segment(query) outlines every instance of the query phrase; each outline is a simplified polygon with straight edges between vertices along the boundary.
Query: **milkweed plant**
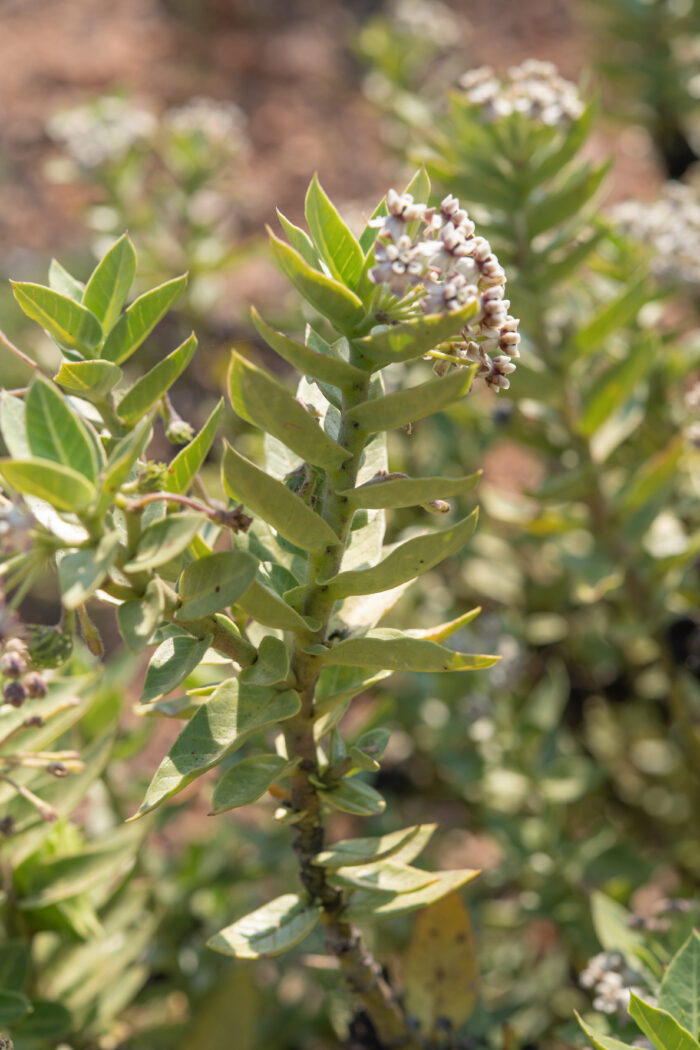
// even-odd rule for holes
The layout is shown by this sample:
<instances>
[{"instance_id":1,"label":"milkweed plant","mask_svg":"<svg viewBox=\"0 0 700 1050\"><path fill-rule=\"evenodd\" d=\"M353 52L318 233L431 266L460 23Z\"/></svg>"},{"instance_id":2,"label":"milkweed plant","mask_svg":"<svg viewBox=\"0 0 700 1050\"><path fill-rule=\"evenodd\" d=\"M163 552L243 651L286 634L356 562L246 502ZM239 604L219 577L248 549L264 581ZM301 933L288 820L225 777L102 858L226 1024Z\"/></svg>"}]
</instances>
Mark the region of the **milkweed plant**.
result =
<instances>
[{"instance_id":1,"label":"milkweed plant","mask_svg":"<svg viewBox=\"0 0 700 1050\"><path fill-rule=\"evenodd\" d=\"M70 777L82 768L83 755L22 747L22 733L38 726L55 688L50 676L68 659L76 633L97 656L103 648L92 610L99 602L113 606L122 640L135 655L151 650L138 709L181 717L186 725L155 772L139 810L130 819L137 824L207 771L219 768L210 811L216 816L270 794L278 801L274 819L288 826L300 883L212 936L210 948L241 960L279 955L300 942L320 923L327 946L382 1047L427 1046L433 1033L420 1029L366 945L358 927L437 903L476 877L474 869L428 872L414 865L434 826L416 825L380 836L331 841L326 826L334 809L364 817L383 812L385 801L365 777L377 770L390 734L379 727L356 739L341 724L352 698L395 672L451 673L489 668L498 658L456 651L445 643L479 613L476 608L431 629L406 631L376 626L415 579L460 551L475 530L477 511L454 517L451 508L470 496L479 476L414 478L389 470L386 433L410 426L460 400L480 379L497 391L508 387L518 354L517 320L508 313L505 271L454 196L428 208L429 182L421 170L402 194L390 190L357 240L314 177L306 197L307 232L279 216L287 241L269 233L275 260L318 318L302 343L271 327L253 310L253 324L271 351L302 375L296 391L242 354L233 352L226 391L235 414L263 434L264 457L257 463L218 437L224 405L219 403L197 435L174 414L167 394L197 353L194 333L135 381L127 364L186 287L182 276L143 293L125 308L137 263L128 235L115 241L84 284L53 263L48 286L19 282L12 286L21 309L47 332L60 352L60 365L49 372L3 336L4 344L32 370L27 389L2 391L0 426L7 453L0 462L3 491L3 724L13 721L2 745L3 782L33 812L24 823L43 825L54 816L31 775ZM14 611L48 563L56 570L63 616L56 626L23 628ZM449 523L388 546L383 541L387 511L414 507L417 518L443 514ZM180 450L167 463L151 459L151 442L159 420ZM211 453L221 456L221 490L210 494L199 471ZM426 359L426 375L416 386L403 381L407 365ZM205 683L188 689L188 677L199 667Z\"/></svg>"}]
</instances>

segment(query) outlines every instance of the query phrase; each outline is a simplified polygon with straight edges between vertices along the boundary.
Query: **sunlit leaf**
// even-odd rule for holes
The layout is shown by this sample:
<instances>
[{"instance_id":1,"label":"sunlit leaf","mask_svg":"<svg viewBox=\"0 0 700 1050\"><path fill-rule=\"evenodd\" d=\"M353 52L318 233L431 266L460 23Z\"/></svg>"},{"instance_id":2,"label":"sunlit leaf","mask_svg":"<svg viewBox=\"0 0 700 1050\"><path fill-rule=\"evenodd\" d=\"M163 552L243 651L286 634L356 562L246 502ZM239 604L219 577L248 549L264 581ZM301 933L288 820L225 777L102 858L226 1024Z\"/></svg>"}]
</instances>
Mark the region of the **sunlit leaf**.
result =
<instances>
[{"instance_id":1,"label":"sunlit leaf","mask_svg":"<svg viewBox=\"0 0 700 1050\"><path fill-rule=\"evenodd\" d=\"M105 335L109 333L115 324L126 299L135 275L136 263L136 255L128 234L124 234L111 247L96 266L86 285L82 301L84 306L91 310L100 321Z\"/></svg>"},{"instance_id":2,"label":"sunlit leaf","mask_svg":"<svg viewBox=\"0 0 700 1050\"><path fill-rule=\"evenodd\" d=\"M134 301L116 323L105 340L101 350L101 358L120 364L133 354L141 345L184 290L188 279L184 275L165 283L143 294Z\"/></svg>"},{"instance_id":3,"label":"sunlit leaf","mask_svg":"<svg viewBox=\"0 0 700 1050\"><path fill-rule=\"evenodd\" d=\"M61 346L79 351L87 356L97 347L102 338L102 330L99 321L92 312L74 300L51 289L35 284L23 282L12 282L13 292L18 303L26 315L41 325Z\"/></svg>"},{"instance_id":4,"label":"sunlit leaf","mask_svg":"<svg viewBox=\"0 0 700 1050\"><path fill-rule=\"evenodd\" d=\"M206 942L209 947L223 954L238 958L253 959L265 958L282 954L303 940L317 924L322 910L320 904L313 904L296 894L284 894L217 933Z\"/></svg>"},{"instance_id":5,"label":"sunlit leaf","mask_svg":"<svg viewBox=\"0 0 700 1050\"><path fill-rule=\"evenodd\" d=\"M9 484L19 492L26 495L39 497L59 510L79 512L85 509L96 497L96 490L93 484L81 474L68 467L53 461L38 458L33 460L9 459L0 460L0 472Z\"/></svg>"},{"instance_id":6,"label":"sunlit leaf","mask_svg":"<svg viewBox=\"0 0 700 1050\"><path fill-rule=\"evenodd\" d=\"M140 378L122 398L117 405L117 414L127 423L132 424L139 420L169 389L187 367L196 351L198 343L193 332L189 338Z\"/></svg>"},{"instance_id":7,"label":"sunlit leaf","mask_svg":"<svg viewBox=\"0 0 700 1050\"><path fill-rule=\"evenodd\" d=\"M271 785L287 774L296 764L296 760L291 762L279 755L254 755L243 759L226 772L214 790L212 815L252 803L264 795Z\"/></svg>"}]
</instances>

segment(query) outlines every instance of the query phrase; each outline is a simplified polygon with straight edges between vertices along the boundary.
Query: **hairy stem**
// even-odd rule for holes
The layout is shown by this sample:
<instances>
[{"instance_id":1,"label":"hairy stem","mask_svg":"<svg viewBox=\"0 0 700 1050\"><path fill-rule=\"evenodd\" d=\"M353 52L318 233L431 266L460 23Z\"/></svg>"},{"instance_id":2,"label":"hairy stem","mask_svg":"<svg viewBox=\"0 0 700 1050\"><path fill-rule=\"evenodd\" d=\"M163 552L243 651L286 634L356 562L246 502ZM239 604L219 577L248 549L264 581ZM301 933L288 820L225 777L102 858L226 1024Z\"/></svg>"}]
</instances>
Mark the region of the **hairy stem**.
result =
<instances>
[{"instance_id":1,"label":"hairy stem","mask_svg":"<svg viewBox=\"0 0 700 1050\"><path fill-rule=\"evenodd\" d=\"M347 499L337 493L356 485L364 447L364 435L346 419L349 409L369 399L369 376L367 382L347 391L343 398L338 442L350 454L337 470L328 473L318 511L338 538L338 542L310 557L306 581L308 589L302 613L322 624L317 631L300 632L297 636L292 657L292 669L301 699L301 711L287 725L285 736L289 757L299 757L301 761L291 779L291 804L299 819L293 827L294 847L298 859L301 880L308 894L322 905L327 947L337 958L348 986L370 1018L383 1047L412 1050L420 1046L377 963L364 945L359 931L343 918L344 894L328 882L323 867L314 865L313 859L324 847L325 832L321 798L314 782L320 778L314 729L316 687L322 666L318 657L305 652L308 646L326 643L333 602L320 582L339 572L354 512Z\"/></svg>"}]
</instances>

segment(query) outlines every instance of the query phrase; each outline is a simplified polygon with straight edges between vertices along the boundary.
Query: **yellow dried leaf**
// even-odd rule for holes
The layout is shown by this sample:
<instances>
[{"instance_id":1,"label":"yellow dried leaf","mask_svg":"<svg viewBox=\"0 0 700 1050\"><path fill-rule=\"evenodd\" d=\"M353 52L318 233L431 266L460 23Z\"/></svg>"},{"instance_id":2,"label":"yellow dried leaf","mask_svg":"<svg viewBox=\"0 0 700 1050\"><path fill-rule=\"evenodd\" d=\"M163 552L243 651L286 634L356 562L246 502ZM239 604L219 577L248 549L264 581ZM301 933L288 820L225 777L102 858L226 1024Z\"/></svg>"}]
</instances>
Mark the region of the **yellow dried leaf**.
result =
<instances>
[{"instance_id":1,"label":"yellow dried leaf","mask_svg":"<svg viewBox=\"0 0 700 1050\"><path fill-rule=\"evenodd\" d=\"M452 893L424 909L419 916L405 957L404 972L404 987L407 1011L419 1020L425 1032L432 1032L440 1019L448 1020L454 1029L459 1028L472 1014L477 998L478 974L474 937L469 915L458 893Z\"/></svg>"}]
</instances>

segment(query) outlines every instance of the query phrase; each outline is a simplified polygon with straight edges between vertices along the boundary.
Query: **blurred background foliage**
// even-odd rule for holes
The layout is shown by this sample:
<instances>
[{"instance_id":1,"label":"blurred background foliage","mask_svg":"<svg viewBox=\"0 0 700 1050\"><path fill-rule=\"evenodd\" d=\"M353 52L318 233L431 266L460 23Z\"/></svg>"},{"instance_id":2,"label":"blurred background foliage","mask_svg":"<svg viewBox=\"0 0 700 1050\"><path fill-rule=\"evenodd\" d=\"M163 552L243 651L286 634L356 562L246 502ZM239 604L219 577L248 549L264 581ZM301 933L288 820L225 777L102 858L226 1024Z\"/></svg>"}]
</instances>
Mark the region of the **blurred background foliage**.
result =
<instances>
[{"instance_id":1,"label":"blurred background foliage","mask_svg":"<svg viewBox=\"0 0 700 1050\"><path fill-rule=\"evenodd\" d=\"M466 474L485 463L479 530L463 562L420 579L392 615L415 627L449 619L478 602L484 608L466 643L504 657L495 671L462 676L413 676L376 689L352 712L360 730L389 720L393 734L377 784L389 802L372 833L433 819L440 825L428 861L485 871L468 893L481 973L480 999L468 1025L470 1046L551 1046L582 1042L571 1023L572 1009L592 1014L591 994L577 982L591 956L636 936L653 957L668 958L694 916L666 917L667 898L696 898L700 881L697 817L700 786L699 472L698 197L700 9L697 0L618 0L520 5L407 0L335 3L218 0L104 6L81 0L70 13L57 4L3 4L0 245L0 326L16 344L34 338L11 302L5 277L42 281L52 254L81 274L125 227L137 243L143 286L188 270L191 278L179 313L156 330L147 351L154 361L195 326L204 348L202 368L178 388L175 408L199 427L216 401L232 341L252 357L265 354L246 316L252 299L272 322L299 332L307 318L282 286L261 247L260 233L277 205L296 221L308 175L317 166L331 195L361 220L370 200L424 161L438 191L459 195L506 267L513 313L521 318L522 354L510 391L469 397L454 411L392 438L393 470ZM11 1024L17 1050L224 1049L235 1029L237 1050L322 1050L352 1039L349 1007L317 942L278 964L231 964L203 947L222 922L258 904L264 870L293 875L287 832L272 823L270 802L227 819L226 835L211 836L202 787L157 815L144 840L123 828L177 726L131 713L141 669L115 649L110 618L97 620L109 652L105 672L81 649L50 683L46 724L9 738L11 710L0 713L0 756L53 746L80 751L85 770L58 780L45 769L23 770L25 788L57 809L59 821L43 822L25 797L3 807L0 1029ZM459 77L487 62L498 77L532 57L556 60L587 102L580 112L547 124L526 112L492 113ZM640 200L647 215L666 179L683 180L682 205L665 209L653 231L625 220L620 201ZM56 581L41 578L21 606L25 620L53 624ZM380 929L380 949L398 974L414 925L406 918ZM22 387L27 375L0 344L3 387ZM252 439L239 420L228 419L229 435L244 451ZM353 817L337 815L337 837L354 833ZM33 1022L17 1020L27 999L36 1004Z\"/></svg>"}]
</instances>

